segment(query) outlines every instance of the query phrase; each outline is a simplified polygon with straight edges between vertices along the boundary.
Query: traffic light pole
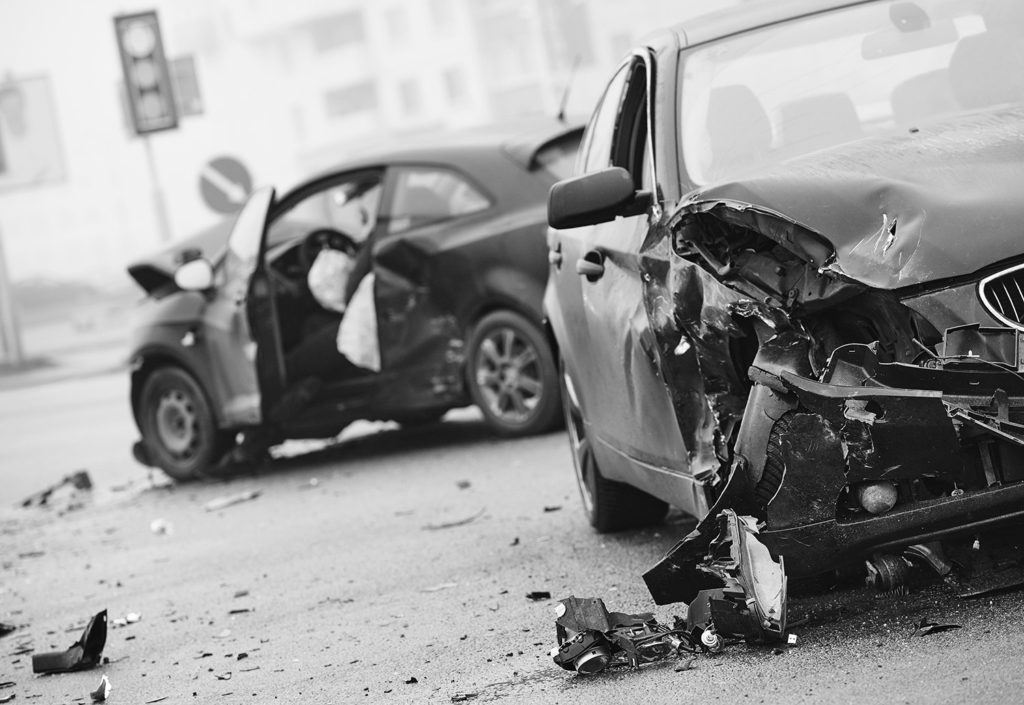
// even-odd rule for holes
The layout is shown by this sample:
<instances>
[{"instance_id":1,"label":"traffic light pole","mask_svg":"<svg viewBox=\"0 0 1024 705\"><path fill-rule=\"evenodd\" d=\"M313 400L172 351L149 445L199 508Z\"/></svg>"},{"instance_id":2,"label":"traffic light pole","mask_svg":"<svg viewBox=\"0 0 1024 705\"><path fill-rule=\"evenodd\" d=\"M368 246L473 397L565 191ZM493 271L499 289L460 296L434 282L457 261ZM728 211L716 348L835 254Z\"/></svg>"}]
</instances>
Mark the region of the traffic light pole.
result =
<instances>
[{"instance_id":1,"label":"traffic light pole","mask_svg":"<svg viewBox=\"0 0 1024 705\"><path fill-rule=\"evenodd\" d=\"M145 150L150 179L154 209L161 242L169 242L171 238L171 232L165 198L158 172L150 135L144 134L142 138Z\"/></svg>"},{"instance_id":2,"label":"traffic light pole","mask_svg":"<svg viewBox=\"0 0 1024 705\"><path fill-rule=\"evenodd\" d=\"M20 365L24 359L16 308L13 295L13 287L10 282L3 244L3 235L0 231L0 332L2 336L5 361L15 366Z\"/></svg>"}]
</instances>

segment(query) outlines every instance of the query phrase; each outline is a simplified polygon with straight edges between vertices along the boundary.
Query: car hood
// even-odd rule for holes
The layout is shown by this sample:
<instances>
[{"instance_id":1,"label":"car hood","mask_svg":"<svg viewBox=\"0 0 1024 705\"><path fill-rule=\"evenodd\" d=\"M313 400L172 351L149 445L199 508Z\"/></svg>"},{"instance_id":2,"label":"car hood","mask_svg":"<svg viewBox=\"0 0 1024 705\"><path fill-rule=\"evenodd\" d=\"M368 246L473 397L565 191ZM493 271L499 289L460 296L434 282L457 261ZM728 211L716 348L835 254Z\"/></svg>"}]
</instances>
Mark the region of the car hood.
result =
<instances>
[{"instance_id":1,"label":"car hood","mask_svg":"<svg viewBox=\"0 0 1024 705\"><path fill-rule=\"evenodd\" d=\"M865 284L881 289L892 289L973 274L989 265L1024 254L1024 107L1016 107L964 115L948 121L925 124L905 134L863 139L790 160L742 179L710 186L689 196L679 210L703 208L716 201L733 208L765 211L820 234L836 249L831 268Z\"/></svg>"},{"instance_id":2,"label":"car hood","mask_svg":"<svg viewBox=\"0 0 1024 705\"><path fill-rule=\"evenodd\" d=\"M219 260L225 248L233 223L233 219L228 218L191 236L175 242L129 265L127 269L130 276L150 295L159 297L177 289L173 280L174 272L183 260L183 255L189 251L197 251L211 263Z\"/></svg>"}]
</instances>

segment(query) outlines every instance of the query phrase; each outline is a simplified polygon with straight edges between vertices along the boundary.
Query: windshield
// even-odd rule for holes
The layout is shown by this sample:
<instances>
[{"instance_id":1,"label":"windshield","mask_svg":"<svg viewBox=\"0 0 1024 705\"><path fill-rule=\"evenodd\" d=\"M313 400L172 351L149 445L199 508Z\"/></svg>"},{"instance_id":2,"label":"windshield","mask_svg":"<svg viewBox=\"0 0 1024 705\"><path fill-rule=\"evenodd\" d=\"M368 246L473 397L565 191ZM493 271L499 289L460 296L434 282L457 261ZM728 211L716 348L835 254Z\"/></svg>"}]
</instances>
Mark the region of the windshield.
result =
<instances>
[{"instance_id":1,"label":"windshield","mask_svg":"<svg viewBox=\"0 0 1024 705\"><path fill-rule=\"evenodd\" d=\"M1019 0L920 0L916 2L875 2L755 30L684 51L681 74L681 148L686 170L695 184L730 179L744 172L871 135L924 130L931 121L960 113L1024 100L1024 3Z\"/></svg>"}]
</instances>

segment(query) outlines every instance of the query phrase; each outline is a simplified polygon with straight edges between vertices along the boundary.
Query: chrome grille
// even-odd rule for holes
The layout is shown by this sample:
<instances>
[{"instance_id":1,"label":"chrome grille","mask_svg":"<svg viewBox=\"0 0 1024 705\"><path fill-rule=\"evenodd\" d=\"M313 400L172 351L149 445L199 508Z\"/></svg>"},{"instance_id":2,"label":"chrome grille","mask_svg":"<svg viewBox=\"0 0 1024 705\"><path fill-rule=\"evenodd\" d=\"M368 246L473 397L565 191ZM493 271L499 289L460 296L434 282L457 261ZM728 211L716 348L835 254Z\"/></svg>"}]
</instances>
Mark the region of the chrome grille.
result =
<instances>
[{"instance_id":1,"label":"chrome grille","mask_svg":"<svg viewBox=\"0 0 1024 705\"><path fill-rule=\"evenodd\" d=\"M1011 326L1020 330L1024 330L1024 265L1019 265L985 278L979 283L979 295L983 305L995 318L1006 325Z\"/></svg>"}]
</instances>

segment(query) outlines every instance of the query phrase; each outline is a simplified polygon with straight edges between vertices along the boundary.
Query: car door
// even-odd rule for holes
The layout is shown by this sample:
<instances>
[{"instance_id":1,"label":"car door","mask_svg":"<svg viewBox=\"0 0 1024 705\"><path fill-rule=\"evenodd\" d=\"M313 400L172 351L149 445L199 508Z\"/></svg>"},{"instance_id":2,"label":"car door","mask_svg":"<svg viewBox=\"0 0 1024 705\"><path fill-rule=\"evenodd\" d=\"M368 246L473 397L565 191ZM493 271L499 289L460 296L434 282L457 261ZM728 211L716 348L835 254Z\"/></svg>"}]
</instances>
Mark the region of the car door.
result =
<instances>
[{"instance_id":1,"label":"car door","mask_svg":"<svg viewBox=\"0 0 1024 705\"><path fill-rule=\"evenodd\" d=\"M274 198L274 189L264 188L255 192L239 213L233 226L223 258L218 267L214 288L203 315L203 330L210 356L211 377L218 388L215 398L221 400L221 416L228 427L235 427L260 424L263 418L260 378L257 368L275 364L273 319L265 320L268 305L272 305L265 279L261 277L267 215ZM262 351L258 341L268 349Z\"/></svg>"},{"instance_id":2,"label":"car door","mask_svg":"<svg viewBox=\"0 0 1024 705\"><path fill-rule=\"evenodd\" d=\"M454 314L456 297L467 284L445 268L451 264L442 253L451 245L471 235L492 208L492 199L463 173L441 165L396 165L389 168L381 218L384 224L374 251L375 296L383 370L407 370L411 391L431 396L448 389L461 391L462 330Z\"/></svg>"},{"instance_id":3,"label":"car door","mask_svg":"<svg viewBox=\"0 0 1024 705\"><path fill-rule=\"evenodd\" d=\"M549 241L553 261L559 264L552 272L552 287L556 287L561 311L574 320L552 321L560 340L568 375L586 422L600 471L609 479L629 482L696 515L706 510L703 494L685 471L688 453L679 430L672 397L661 375L660 352L645 309L640 249L649 228L661 216L657 205L644 214L618 218L603 224L553 232ZM613 78L587 129L578 174L619 166L631 171L637 189L654 190L654 172L648 133L648 58L635 54Z\"/></svg>"}]
</instances>

